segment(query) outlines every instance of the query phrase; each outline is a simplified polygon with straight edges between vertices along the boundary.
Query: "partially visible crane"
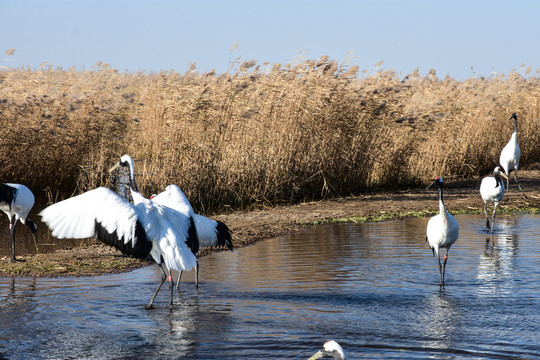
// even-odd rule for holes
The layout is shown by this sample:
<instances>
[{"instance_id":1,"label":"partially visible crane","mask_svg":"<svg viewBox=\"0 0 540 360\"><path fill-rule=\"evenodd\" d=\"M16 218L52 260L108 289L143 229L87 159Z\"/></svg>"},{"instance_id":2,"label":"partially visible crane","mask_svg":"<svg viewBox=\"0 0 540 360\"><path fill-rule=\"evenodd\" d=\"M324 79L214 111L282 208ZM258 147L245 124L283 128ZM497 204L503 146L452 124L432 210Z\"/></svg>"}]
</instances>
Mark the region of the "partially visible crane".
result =
<instances>
[{"instance_id":1,"label":"partially visible crane","mask_svg":"<svg viewBox=\"0 0 540 360\"><path fill-rule=\"evenodd\" d=\"M324 343L323 348L313 355L307 360L315 360L324 357L331 357L335 360L345 360L345 354L341 346L334 340L331 340Z\"/></svg>"},{"instance_id":2,"label":"partially visible crane","mask_svg":"<svg viewBox=\"0 0 540 360\"><path fill-rule=\"evenodd\" d=\"M10 223L10 230L12 245L12 262L23 261L16 258L15 251L15 240L16 226L18 221L28 226L33 237L37 250L37 242L36 238L37 226L33 221L27 218L34 204L35 199L31 190L24 185L12 183L0 183L0 209L8 216Z\"/></svg>"}]
</instances>

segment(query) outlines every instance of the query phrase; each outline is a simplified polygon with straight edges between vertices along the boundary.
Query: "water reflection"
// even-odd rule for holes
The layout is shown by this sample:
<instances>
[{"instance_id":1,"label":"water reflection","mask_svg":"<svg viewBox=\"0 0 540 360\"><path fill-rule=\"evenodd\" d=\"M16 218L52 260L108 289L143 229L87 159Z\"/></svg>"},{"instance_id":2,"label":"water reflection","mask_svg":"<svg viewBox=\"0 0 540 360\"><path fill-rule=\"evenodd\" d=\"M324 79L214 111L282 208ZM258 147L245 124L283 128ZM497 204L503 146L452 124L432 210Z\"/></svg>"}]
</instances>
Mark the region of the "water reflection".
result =
<instances>
[{"instance_id":1,"label":"water reflection","mask_svg":"<svg viewBox=\"0 0 540 360\"><path fill-rule=\"evenodd\" d=\"M491 293L506 294L512 290L513 286L511 281L504 281L511 279L514 273L515 266L514 261L517 256L517 252L519 239L519 232L514 229L519 229L518 217L506 217L498 221L499 226L495 234L486 242L484 251L479 255L478 272L477 277L481 284L478 290Z\"/></svg>"},{"instance_id":2,"label":"water reflection","mask_svg":"<svg viewBox=\"0 0 540 360\"><path fill-rule=\"evenodd\" d=\"M6 316L16 316L25 315L13 310L21 306L28 306L31 302L32 298L35 293L37 280L36 278L21 279L21 278L12 277L7 279L5 286L0 287L0 297L1 301L0 306L0 314L3 315L5 311ZM18 323L19 321L15 319L14 323Z\"/></svg>"},{"instance_id":3,"label":"water reflection","mask_svg":"<svg viewBox=\"0 0 540 360\"><path fill-rule=\"evenodd\" d=\"M421 332L426 339L426 345L428 348L443 349L450 349L455 347L455 343L454 334L460 331L461 325L461 317L462 309L461 303L458 299L453 297L445 292L438 292L426 297L423 304L424 312L418 327Z\"/></svg>"}]
</instances>

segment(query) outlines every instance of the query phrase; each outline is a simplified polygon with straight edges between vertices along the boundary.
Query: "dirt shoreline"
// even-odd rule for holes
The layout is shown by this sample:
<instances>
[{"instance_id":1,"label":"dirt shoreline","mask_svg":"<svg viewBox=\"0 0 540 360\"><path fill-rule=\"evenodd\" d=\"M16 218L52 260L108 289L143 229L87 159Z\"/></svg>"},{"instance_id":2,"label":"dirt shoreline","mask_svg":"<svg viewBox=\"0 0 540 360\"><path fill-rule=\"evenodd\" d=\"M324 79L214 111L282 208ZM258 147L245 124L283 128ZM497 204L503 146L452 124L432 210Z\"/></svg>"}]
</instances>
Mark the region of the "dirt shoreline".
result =
<instances>
[{"instance_id":1,"label":"dirt shoreline","mask_svg":"<svg viewBox=\"0 0 540 360\"><path fill-rule=\"evenodd\" d=\"M238 212L214 217L228 225L233 232L233 239L235 247L243 247L267 239L306 229L308 225L335 221L341 219L348 221L377 221L426 214L437 211L436 191L426 191L423 187L394 192L382 191L363 195L303 203L295 205L281 206L247 212ZM96 243L88 246L66 250L58 250L52 253L21 257L26 261L13 263L6 258L0 259L0 276L5 277L20 276L43 277L76 276L89 276L127 271L146 266L153 263L127 257L110 247ZM540 169L520 170L519 178L528 200L522 198L514 181L510 185L510 199L501 203L501 212L537 212L540 205ZM482 212L483 204L478 191L481 179L472 181L453 182L447 181L445 185L445 203L450 212ZM209 252L205 251L201 256Z\"/></svg>"}]
</instances>

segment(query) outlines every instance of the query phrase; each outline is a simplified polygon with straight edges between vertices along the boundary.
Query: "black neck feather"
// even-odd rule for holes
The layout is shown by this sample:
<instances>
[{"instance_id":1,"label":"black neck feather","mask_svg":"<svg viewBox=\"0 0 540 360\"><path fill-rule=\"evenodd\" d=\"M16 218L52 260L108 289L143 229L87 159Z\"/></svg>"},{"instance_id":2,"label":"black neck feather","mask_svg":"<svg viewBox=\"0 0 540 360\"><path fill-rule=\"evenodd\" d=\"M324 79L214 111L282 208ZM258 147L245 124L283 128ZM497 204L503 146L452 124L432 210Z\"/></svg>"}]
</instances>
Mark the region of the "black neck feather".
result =
<instances>
[{"instance_id":1,"label":"black neck feather","mask_svg":"<svg viewBox=\"0 0 540 360\"><path fill-rule=\"evenodd\" d=\"M443 203L443 186L440 184L438 187L439 198L441 202L442 201Z\"/></svg>"},{"instance_id":2,"label":"black neck feather","mask_svg":"<svg viewBox=\"0 0 540 360\"><path fill-rule=\"evenodd\" d=\"M131 190L138 193L139 191L135 181L135 174L134 170L128 162L125 162L123 165L127 167L129 173L129 177L130 185Z\"/></svg>"},{"instance_id":3,"label":"black neck feather","mask_svg":"<svg viewBox=\"0 0 540 360\"><path fill-rule=\"evenodd\" d=\"M500 187L498 186L503 184L503 183L500 177L498 176L499 175L495 176L496 181L496 185L495 188Z\"/></svg>"}]
</instances>

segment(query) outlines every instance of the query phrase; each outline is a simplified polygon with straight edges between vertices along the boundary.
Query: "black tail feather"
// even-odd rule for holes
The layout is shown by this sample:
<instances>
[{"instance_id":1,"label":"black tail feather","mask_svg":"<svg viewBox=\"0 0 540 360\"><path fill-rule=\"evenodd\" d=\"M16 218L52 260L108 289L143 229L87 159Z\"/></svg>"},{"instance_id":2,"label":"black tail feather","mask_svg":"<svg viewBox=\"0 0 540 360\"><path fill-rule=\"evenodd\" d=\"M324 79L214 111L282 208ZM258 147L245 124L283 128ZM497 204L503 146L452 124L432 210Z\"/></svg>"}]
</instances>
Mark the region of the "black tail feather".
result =
<instances>
[{"instance_id":1,"label":"black tail feather","mask_svg":"<svg viewBox=\"0 0 540 360\"><path fill-rule=\"evenodd\" d=\"M232 232L231 231L226 224L220 221L217 221L217 225L216 229L217 233L217 245L222 247L226 247L230 250L233 250L232 237Z\"/></svg>"},{"instance_id":2,"label":"black tail feather","mask_svg":"<svg viewBox=\"0 0 540 360\"><path fill-rule=\"evenodd\" d=\"M198 252L200 247L199 242L198 236L195 225L193 217L190 217L190 224L188 230L188 234L186 242L187 246L189 247L193 254L197 255Z\"/></svg>"}]
</instances>

